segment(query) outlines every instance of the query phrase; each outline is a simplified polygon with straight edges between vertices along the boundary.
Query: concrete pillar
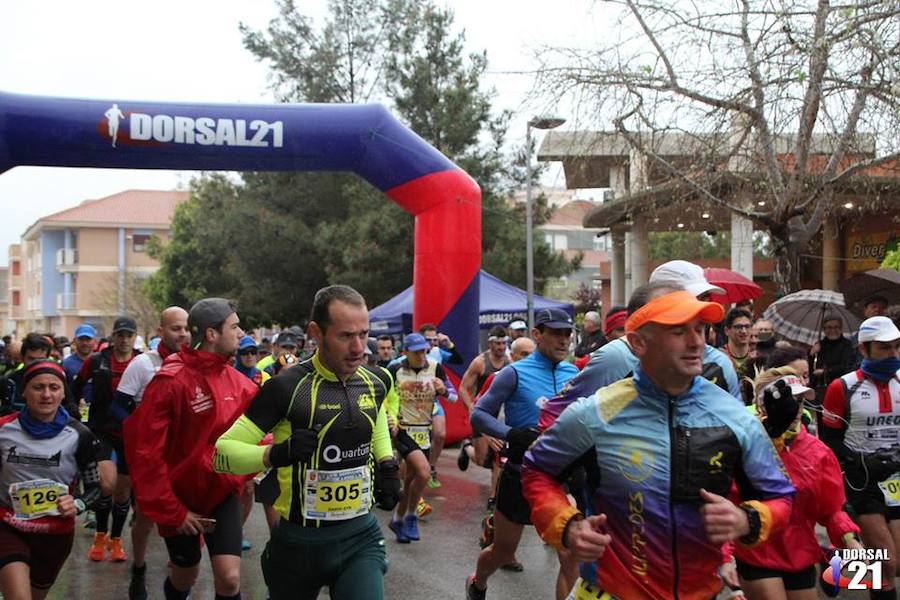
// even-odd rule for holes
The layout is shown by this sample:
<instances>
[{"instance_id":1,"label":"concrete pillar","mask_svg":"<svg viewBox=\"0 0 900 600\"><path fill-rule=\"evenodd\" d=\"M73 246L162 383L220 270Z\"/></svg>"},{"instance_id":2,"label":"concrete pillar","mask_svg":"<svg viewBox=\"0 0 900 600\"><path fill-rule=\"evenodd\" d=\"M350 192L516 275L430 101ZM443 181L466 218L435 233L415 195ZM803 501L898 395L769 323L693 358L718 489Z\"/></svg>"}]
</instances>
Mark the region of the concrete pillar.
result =
<instances>
[{"instance_id":1,"label":"concrete pillar","mask_svg":"<svg viewBox=\"0 0 900 600\"><path fill-rule=\"evenodd\" d=\"M624 279L625 283L625 294L626 298L630 297L633 289L632 280L632 262L633 248L632 235L631 231L626 231L624 237L624 263L625 275Z\"/></svg>"},{"instance_id":2,"label":"concrete pillar","mask_svg":"<svg viewBox=\"0 0 900 600\"><path fill-rule=\"evenodd\" d=\"M634 193L640 191L648 186L649 178L649 161L647 156L633 148L629 155L629 165L630 187L629 192Z\"/></svg>"},{"instance_id":3,"label":"concrete pillar","mask_svg":"<svg viewBox=\"0 0 900 600\"><path fill-rule=\"evenodd\" d=\"M628 193L628 188L626 176L626 171L624 166L616 166L609 169L609 186L615 193L616 198L620 198Z\"/></svg>"},{"instance_id":4,"label":"concrete pillar","mask_svg":"<svg viewBox=\"0 0 900 600\"><path fill-rule=\"evenodd\" d=\"M611 305L625 305L627 297L625 290L625 233L620 230L611 230Z\"/></svg>"},{"instance_id":5,"label":"concrete pillar","mask_svg":"<svg viewBox=\"0 0 900 600\"><path fill-rule=\"evenodd\" d=\"M126 305L126 259L125 255L126 245L126 240L125 229L120 227L118 231L118 281L117 306L118 314L121 315L125 313Z\"/></svg>"},{"instance_id":6,"label":"concrete pillar","mask_svg":"<svg viewBox=\"0 0 900 600\"><path fill-rule=\"evenodd\" d=\"M840 246L839 242L840 238L839 226L836 220L832 218L828 218L823 222L822 239L822 288L828 290L839 291L840 265L839 259L841 258Z\"/></svg>"},{"instance_id":7,"label":"concrete pillar","mask_svg":"<svg viewBox=\"0 0 900 600\"><path fill-rule=\"evenodd\" d=\"M74 307L74 301L72 297L73 285L73 277L72 273L67 271L63 275L63 300L61 308L64 309L69 309ZM64 231L64 242L63 246L66 251L73 249L73 240L71 230L67 228Z\"/></svg>"},{"instance_id":8,"label":"concrete pillar","mask_svg":"<svg viewBox=\"0 0 900 600\"><path fill-rule=\"evenodd\" d=\"M748 218L737 213L732 213L731 218L731 270L745 276L749 279L753 280L753 222Z\"/></svg>"},{"instance_id":9,"label":"concrete pillar","mask_svg":"<svg viewBox=\"0 0 900 600\"><path fill-rule=\"evenodd\" d=\"M631 232L632 246L632 292L636 288L647 283L649 276L649 248L648 229L646 219L643 215L637 215L633 217L633 223Z\"/></svg>"}]
</instances>

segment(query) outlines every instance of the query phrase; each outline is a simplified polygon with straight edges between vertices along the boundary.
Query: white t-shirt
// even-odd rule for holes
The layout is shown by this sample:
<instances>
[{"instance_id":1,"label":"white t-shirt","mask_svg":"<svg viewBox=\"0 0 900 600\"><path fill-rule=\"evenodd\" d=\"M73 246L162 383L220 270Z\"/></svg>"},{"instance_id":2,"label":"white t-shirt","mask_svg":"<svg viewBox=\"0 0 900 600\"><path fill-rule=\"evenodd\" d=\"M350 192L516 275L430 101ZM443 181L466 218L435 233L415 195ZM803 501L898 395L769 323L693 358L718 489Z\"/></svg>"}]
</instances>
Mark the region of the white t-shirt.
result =
<instances>
[{"instance_id":1,"label":"white t-shirt","mask_svg":"<svg viewBox=\"0 0 900 600\"><path fill-rule=\"evenodd\" d=\"M162 365L163 360L157 351L150 351L141 354L136 357L130 362L122 376L117 391L127 394L133 397L136 405L140 403L142 398L143 393L147 385Z\"/></svg>"}]
</instances>

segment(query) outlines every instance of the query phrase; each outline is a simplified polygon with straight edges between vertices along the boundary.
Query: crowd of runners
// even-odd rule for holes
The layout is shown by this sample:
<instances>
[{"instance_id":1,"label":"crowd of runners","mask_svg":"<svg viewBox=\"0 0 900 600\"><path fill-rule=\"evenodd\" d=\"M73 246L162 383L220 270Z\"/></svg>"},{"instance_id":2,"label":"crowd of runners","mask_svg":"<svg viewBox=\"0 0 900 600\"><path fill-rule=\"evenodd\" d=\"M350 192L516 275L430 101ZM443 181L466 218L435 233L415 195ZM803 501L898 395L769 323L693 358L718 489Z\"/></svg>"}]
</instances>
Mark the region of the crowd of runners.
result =
<instances>
[{"instance_id":1,"label":"crowd of runners","mask_svg":"<svg viewBox=\"0 0 900 600\"><path fill-rule=\"evenodd\" d=\"M93 325L81 324L69 340L40 332L4 342L0 402L0 587L5 600L45 598L66 560L130 562L129 598L187 599L197 579L206 547L217 600L240 598L244 523L255 504L261 504L271 533L260 564L271 599L315 599L324 587L335 600L382 599L391 545L441 543L422 538L418 521L433 512L423 494L442 485L436 466L447 435L446 403L462 402L470 416L472 435L459 445L458 468L491 470L491 492L478 540L474 540L465 598L507 597L489 579L499 569L523 571L515 552L527 525L557 551L558 577L533 596L579 599L710 600L723 592L752 600L815 598L836 589L822 583L821 566L838 548L886 550L882 589L869 591L873 599L894 599L900 541L900 338L896 309L876 295L865 303L865 319L850 340L838 315L824 315L821 340L810 348L786 342L747 304L727 308L708 299L722 290L706 281L699 266L677 260L660 265L624 306L586 314L580 328L563 309L538 309L530 332L522 320L489 329L484 350L467 365L450 338L430 324L400 338L370 337L367 301L350 286L332 285L316 293L307 327L283 329L272 342L244 333L236 305L224 298L206 298L189 307L164 309L149 348L142 348L135 319L122 315L102 341ZM168 552L167 578L147 581L147 545L156 530ZM76 526L96 529L87 556L70 556ZM375 506L392 513L385 533L371 511Z\"/></svg>"}]
</instances>

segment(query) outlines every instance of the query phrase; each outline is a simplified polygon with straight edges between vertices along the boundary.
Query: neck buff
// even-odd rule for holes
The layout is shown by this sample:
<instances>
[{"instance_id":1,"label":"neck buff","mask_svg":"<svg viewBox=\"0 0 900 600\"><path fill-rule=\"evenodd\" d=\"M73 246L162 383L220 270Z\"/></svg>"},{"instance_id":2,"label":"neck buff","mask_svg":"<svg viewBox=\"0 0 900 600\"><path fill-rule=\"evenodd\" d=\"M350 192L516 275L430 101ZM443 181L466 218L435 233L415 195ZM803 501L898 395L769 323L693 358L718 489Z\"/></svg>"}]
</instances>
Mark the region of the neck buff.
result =
<instances>
[{"instance_id":1,"label":"neck buff","mask_svg":"<svg viewBox=\"0 0 900 600\"><path fill-rule=\"evenodd\" d=\"M23 429L31 436L40 439L47 439L55 437L63 428L69 420L69 414L61 405L57 410L56 415L52 421L48 422L41 421L31 416L27 408L19 413L18 419Z\"/></svg>"},{"instance_id":2,"label":"neck buff","mask_svg":"<svg viewBox=\"0 0 900 600\"><path fill-rule=\"evenodd\" d=\"M886 382L896 375L898 370L900 370L900 358L893 357L878 360L868 359L864 359L861 365L861 369L865 375L879 382Z\"/></svg>"}]
</instances>

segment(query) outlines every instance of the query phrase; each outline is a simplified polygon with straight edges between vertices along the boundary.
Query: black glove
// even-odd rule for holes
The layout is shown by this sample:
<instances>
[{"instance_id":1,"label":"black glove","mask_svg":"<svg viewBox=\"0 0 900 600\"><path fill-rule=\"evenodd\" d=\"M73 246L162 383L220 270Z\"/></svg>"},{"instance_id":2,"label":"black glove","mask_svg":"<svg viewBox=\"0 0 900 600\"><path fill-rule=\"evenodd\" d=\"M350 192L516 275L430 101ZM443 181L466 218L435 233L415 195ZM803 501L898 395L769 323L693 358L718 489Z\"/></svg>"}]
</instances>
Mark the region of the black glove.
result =
<instances>
[{"instance_id":1,"label":"black glove","mask_svg":"<svg viewBox=\"0 0 900 600\"><path fill-rule=\"evenodd\" d=\"M770 438L778 438L787 430L797 417L801 404L794 398L789 385L784 380L778 380L773 384L766 387L763 394L763 402L766 414L763 424L766 431Z\"/></svg>"},{"instance_id":2,"label":"black glove","mask_svg":"<svg viewBox=\"0 0 900 600\"><path fill-rule=\"evenodd\" d=\"M886 479L896 472L900 471L900 456L895 448L883 448L864 456L865 465L869 474L869 480L873 482L878 482Z\"/></svg>"},{"instance_id":3,"label":"black glove","mask_svg":"<svg viewBox=\"0 0 900 600\"><path fill-rule=\"evenodd\" d=\"M401 481L399 475L399 465L395 459L389 459L378 464L375 480L375 495L376 505L380 508L386 510L393 510L400 498L401 494Z\"/></svg>"},{"instance_id":4,"label":"black glove","mask_svg":"<svg viewBox=\"0 0 900 600\"><path fill-rule=\"evenodd\" d=\"M506 439L509 448L508 455L508 459L515 464L521 464L524 454L532 443L536 440L539 435L539 431L534 428L512 427L507 434Z\"/></svg>"},{"instance_id":5,"label":"black glove","mask_svg":"<svg viewBox=\"0 0 900 600\"><path fill-rule=\"evenodd\" d=\"M286 467L301 462L307 462L315 454L318 444L318 433L310 429L296 429L289 439L272 446L269 455L269 462L272 467Z\"/></svg>"}]
</instances>

